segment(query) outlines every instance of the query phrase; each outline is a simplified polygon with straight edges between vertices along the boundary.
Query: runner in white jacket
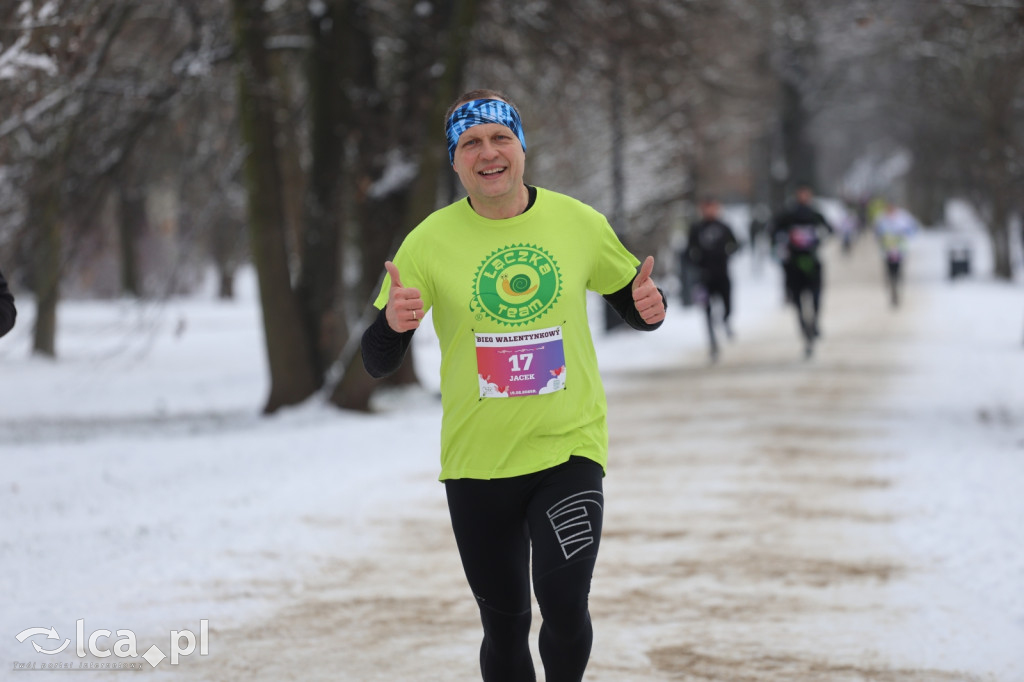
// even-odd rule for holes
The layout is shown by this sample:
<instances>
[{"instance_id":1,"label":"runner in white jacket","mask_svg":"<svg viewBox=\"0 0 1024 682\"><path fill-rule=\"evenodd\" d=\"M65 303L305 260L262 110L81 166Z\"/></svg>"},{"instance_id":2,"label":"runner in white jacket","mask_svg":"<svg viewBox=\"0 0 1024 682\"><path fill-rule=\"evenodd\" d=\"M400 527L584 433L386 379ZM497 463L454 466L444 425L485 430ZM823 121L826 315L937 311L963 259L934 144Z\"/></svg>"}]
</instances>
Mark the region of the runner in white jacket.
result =
<instances>
[{"instance_id":1,"label":"runner in white jacket","mask_svg":"<svg viewBox=\"0 0 1024 682\"><path fill-rule=\"evenodd\" d=\"M883 211L875 220L875 231L886 265L886 282L890 295L891 305L896 308L899 304L900 284L902 277L901 268L905 253L907 239L918 230L918 222L909 212L889 201Z\"/></svg>"}]
</instances>

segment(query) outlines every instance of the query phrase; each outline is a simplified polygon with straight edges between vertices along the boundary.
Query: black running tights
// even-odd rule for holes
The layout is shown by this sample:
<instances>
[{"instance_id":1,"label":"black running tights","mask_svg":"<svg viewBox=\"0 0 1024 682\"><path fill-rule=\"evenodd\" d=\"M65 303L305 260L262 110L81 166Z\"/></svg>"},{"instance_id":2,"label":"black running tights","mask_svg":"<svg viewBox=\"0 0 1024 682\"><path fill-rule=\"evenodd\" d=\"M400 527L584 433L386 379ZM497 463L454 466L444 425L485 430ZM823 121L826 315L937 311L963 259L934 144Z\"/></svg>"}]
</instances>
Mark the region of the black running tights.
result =
<instances>
[{"instance_id":1,"label":"black running tights","mask_svg":"<svg viewBox=\"0 0 1024 682\"><path fill-rule=\"evenodd\" d=\"M536 678L529 647L531 612L530 583L531 546L533 583L542 619L538 644L547 682L580 682L591 652L593 635L588 606L590 584L599 547L603 514L602 467L588 458L574 457L564 464L530 475L488 480L458 479L445 481L453 529L468 582L479 606L484 633L480 653L481 670L484 682L533 682Z\"/></svg>"}]
</instances>

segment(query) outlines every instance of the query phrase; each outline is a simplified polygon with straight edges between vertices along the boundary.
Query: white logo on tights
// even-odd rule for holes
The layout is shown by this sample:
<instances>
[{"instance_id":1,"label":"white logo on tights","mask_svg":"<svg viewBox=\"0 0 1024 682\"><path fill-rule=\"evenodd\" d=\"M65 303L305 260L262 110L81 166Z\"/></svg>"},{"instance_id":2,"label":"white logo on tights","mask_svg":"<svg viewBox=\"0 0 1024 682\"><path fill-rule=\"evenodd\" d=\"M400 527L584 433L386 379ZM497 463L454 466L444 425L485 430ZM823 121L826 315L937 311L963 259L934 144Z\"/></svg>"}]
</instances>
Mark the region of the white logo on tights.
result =
<instances>
[{"instance_id":1,"label":"white logo on tights","mask_svg":"<svg viewBox=\"0 0 1024 682\"><path fill-rule=\"evenodd\" d=\"M599 510L603 508L603 496L600 491L592 490L571 495L548 509L547 514L561 546L565 558L570 559L584 549L594 544L595 540L589 514L591 505Z\"/></svg>"}]
</instances>

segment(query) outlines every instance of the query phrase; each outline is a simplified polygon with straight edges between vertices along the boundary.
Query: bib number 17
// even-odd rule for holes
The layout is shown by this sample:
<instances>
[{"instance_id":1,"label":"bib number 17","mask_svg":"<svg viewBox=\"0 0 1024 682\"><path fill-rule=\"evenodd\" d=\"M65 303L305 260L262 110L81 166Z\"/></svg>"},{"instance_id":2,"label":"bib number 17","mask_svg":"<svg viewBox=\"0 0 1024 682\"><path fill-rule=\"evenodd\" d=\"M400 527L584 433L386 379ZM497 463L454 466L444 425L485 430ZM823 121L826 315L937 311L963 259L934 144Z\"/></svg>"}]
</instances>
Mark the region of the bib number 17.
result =
<instances>
[{"instance_id":1,"label":"bib number 17","mask_svg":"<svg viewBox=\"0 0 1024 682\"><path fill-rule=\"evenodd\" d=\"M529 371L533 360L533 353L524 353L520 354L513 354L509 356L508 360L511 365L511 371L514 372ZM520 362L523 362L522 366L520 366Z\"/></svg>"}]
</instances>

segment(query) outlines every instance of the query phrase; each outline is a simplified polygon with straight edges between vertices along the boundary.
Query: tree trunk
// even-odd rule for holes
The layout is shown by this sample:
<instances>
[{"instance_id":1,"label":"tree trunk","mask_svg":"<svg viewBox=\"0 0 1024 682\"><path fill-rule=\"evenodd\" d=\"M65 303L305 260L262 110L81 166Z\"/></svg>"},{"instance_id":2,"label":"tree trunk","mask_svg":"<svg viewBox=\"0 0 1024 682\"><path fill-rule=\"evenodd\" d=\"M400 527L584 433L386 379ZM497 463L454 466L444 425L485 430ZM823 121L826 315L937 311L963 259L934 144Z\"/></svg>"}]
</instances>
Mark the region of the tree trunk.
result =
<instances>
[{"instance_id":1,"label":"tree trunk","mask_svg":"<svg viewBox=\"0 0 1024 682\"><path fill-rule=\"evenodd\" d=\"M420 222L436 209L439 190L444 180L454 175L447 158L447 143L441 134L442 120L449 104L460 94L473 26L476 22L478 4L477 0L455 0L445 5L451 8L449 21L450 31L445 42L445 52L441 61L445 69L434 81L430 107L421 118L418 173L414 182L408 209L408 224L412 226Z\"/></svg>"},{"instance_id":2,"label":"tree trunk","mask_svg":"<svg viewBox=\"0 0 1024 682\"><path fill-rule=\"evenodd\" d=\"M922 125L917 128L912 138L913 162L907 178L907 206L923 225L936 225L942 222L945 209L945 199L950 194L945 185L941 172L943 160L942 155L947 152L937 141L934 132Z\"/></svg>"},{"instance_id":3,"label":"tree trunk","mask_svg":"<svg viewBox=\"0 0 1024 682\"><path fill-rule=\"evenodd\" d=\"M361 352L358 348L347 362L341 379L335 387L329 401L340 408L365 412L370 411L370 400L379 382L368 374L363 365Z\"/></svg>"},{"instance_id":4,"label":"tree trunk","mask_svg":"<svg viewBox=\"0 0 1024 682\"><path fill-rule=\"evenodd\" d=\"M787 194L792 194L798 184L809 184L814 187L816 180L816 163L814 147L810 139L810 117L799 84L784 79L782 83L782 103L780 117L783 152L787 169Z\"/></svg>"},{"instance_id":5,"label":"tree trunk","mask_svg":"<svg viewBox=\"0 0 1024 682\"><path fill-rule=\"evenodd\" d=\"M341 173L344 150L341 121L342 113L340 18L335 2L330 2L321 16L311 16L310 29L313 45L307 64L307 77L310 93L310 145L312 160L307 186L302 236L302 269L298 288L309 338L313 341L311 362L318 376L322 377L339 352L347 334L344 323L344 311L341 305L336 306L341 251L340 192Z\"/></svg>"},{"instance_id":6,"label":"tree trunk","mask_svg":"<svg viewBox=\"0 0 1024 682\"><path fill-rule=\"evenodd\" d=\"M213 261L218 281L218 298L225 300L233 300L235 293L235 278L238 265L238 243L241 239L240 233L244 232L245 228L229 211L223 211L218 213L210 226L210 255Z\"/></svg>"},{"instance_id":7,"label":"tree trunk","mask_svg":"<svg viewBox=\"0 0 1024 682\"><path fill-rule=\"evenodd\" d=\"M994 277L1007 282L1013 280L1013 270L1010 237L1010 222L1013 205L1020 193L1012 178L1014 163L1012 151L1016 141L1013 134L1015 129L1013 100L1005 94L1011 90L1001 88L996 96L990 97L986 104L988 114L985 119L983 187L991 208L991 219L988 229L992 245Z\"/></svg>"},{"instance_id":8,"label":"tree trunk","mask_svg":"<svg viewBox=\"0 0 1024 682\"><path fill-rule=\"evenodd\" d=\"M356 188L356 219L360 232L362 279L353 292L356 301L376 298L375 286L383 269L383 261L391 255L404 235L435 209L441 173L441 161L447 154L441 128L443 114L451 100L459 94L473 27L476 21L477 0L448 0L435 3L430 27L412 25L420 33L409 37L410 48L406 52L416 61L406 67L407 89L406 106L394 129L407 131L412 120L421 125L405 138L404 154L418 163L417 175L410 185L385 195L370 191L387 161L387 153L394 148L394 136L380 121L381 111L365 101L353 102L352 125L363 132L358 153L359 165L354 182ZM374 389L381 384L365 373L359 352L349 358L342 358L344 373L332 392L331 403L346 409L367 410ZM364 92L376 92L375 63L372 54L373 45L365 21L354 15L348 25L350 46L362 46L353 52L349 66L352 78ZM416 383L413 354L411 347L402 366L388 383ZM444 67L439 76L432 73L438 62Z\"/></svg>"},{"instance_id":9,"label":"tree trunk","mask_svg":"<svg viewBox=\"0 0 1024 682\"><path fill-rule=\"evenodd\" d=\"M258 280L271 385L264 412L271 413L283 406L299 403L315 392L323 379L315 373L312 361L312 347L297 298L291 287L286 234L285 208L281 190L281 175L275 142L278 138L271 87L271 77L265 47L264 17L261 0L232 0L235 36L239 62L238 88L243 141L249 149L245 164L251 249Z\"/></svg>"},{"instance_id":10,"label":"tree trunk","mask_svg":"<svg viewBox=\"0 0 1024 682\"><path fill-rule=\"evenodd\" d=\"M32 266L31 273L32 288L36 297L36 317L33 329L33 353L55 358L56 316L62 259L62 237L60 209L59 174L53 172L50 162L41 160L41 168L37 168L39 184L29 196L29 215L28 224L32 226L31 257Z\"/></svg>"},{"instance_id":11,"label":"tree trunk","mask_svg":"<svg viewBox=\"0 0 1024 682\"><path fill-rule=\"evenodd\" d=\"M141 294L138 276L137 255L138 251L137 247L139 239L146 229L146 212L145 197L139 188L122 178L118 193L120 206L119 217L119 240L121 271L121 293L138 298Z\"/></svg>"},{"instance_id":12,"label":"tree trunk","mask_svg":"<svg viewBox=\"0 0 1024 682\"><path fill-rule=\"evenodd\" d=\"M993 249L993 258L994 276L998 279L1011 282L1013 278L1012 257L1009 226L1010 216L1010 200L1000 188L995 188L992 199L993 203L991 223L988 227Z\"/></svg>"},{"instance_id":13,"label":"tree trunk","mask_svg":"<svg viewBox=\"0 0 1024 682\"><path fill-rule=\"evenodd\" d=\"M222 300L233 300L235 296L234 283L234 270L226 267L220 267L218 270L218 298Z\"/></svg>"},{"instance_id":14,"label":"tree trunk","mask_svg":"<svg viewBox=\"0 0 1024 682\"><path fill-rule=\"evenodd\" d=\"M626 232L625 183L625 144L626 140L624 104L627 96L624 91L622 55L613 54L609 75L609 93L611 141L611 179L612 201L610 224L621 240ZM626 323L610 304L604 306L604 331L622 328Z\"/></svg>"},{"instance_id":15,"label":"tree trunk","mask_svg":"<svg viewBox=\"0 0 1024 682\"><path fill-rule=\"evenodd\" d=\"M210 236L209 248L218 279L218 297L223 300L233 300L235 293L235 278L240 262L243 258L246 224L231 210L222 209L215 212L209 224Z\"/></svg>"},{"instance_id":16,"label":"tree trunk","mask_svg":"<svg viewBox=\"0 0 1024 682\"><path fill-rule=\"evenodd\" d=\"M69 156L72 152L85 116L79 113L65 122L46 156L36 161L29 191L28 225L33 233L31 241L31 280L37 303L36 318L33 328L33 353L55 357L56 315L60 292L59 288L64 258L62 232L62 189ZM116 39L135 7L129 4L110 6L92 26L101 38L91 51L90 81L95 77ZM94 39L91 34L87 43Z\"/></svg>"}]
</instances>

